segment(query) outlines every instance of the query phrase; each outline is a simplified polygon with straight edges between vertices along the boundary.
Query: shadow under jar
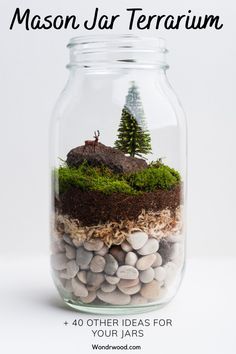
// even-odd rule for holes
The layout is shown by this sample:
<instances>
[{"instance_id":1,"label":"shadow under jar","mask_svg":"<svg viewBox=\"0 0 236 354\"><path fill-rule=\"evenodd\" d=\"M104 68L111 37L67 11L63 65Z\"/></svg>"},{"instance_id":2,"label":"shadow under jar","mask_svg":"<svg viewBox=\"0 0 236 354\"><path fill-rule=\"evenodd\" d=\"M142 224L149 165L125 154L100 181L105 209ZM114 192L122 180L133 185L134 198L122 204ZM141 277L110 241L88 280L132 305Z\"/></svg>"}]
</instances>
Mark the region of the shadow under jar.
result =
<instances>
[{"instance_id":1,"label":"shadow under jar","mask_svg":"<svg viewBox=\"0 0 236 354\"><path fill-rule=\"evenodd\" d=\"M126 314L139 313L155 309L169 302L176 293L181 280L184 266L185 225L184 218L186 159L186 129L183 111L167 79L166 72L167 68L165 43L162 39L137 37L132 35L127 36L79 37L71 39L68 45L70 52L69 79L56 105L53 116L51 131L52 196L51 229L51 263L54 282L63 300L70 306L80 311L104 314Z\"/></svg>"}]
</instances>

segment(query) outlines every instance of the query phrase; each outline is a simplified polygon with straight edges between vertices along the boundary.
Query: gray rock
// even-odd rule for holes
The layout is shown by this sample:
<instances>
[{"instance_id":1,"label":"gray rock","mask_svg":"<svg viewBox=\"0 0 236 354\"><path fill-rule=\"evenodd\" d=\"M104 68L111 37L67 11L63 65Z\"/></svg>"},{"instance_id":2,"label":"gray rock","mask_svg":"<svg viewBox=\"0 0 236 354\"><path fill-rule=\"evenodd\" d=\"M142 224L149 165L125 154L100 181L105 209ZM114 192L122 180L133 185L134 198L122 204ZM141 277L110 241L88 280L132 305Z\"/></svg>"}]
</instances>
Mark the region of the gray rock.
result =
<instances>
[{"instance_id":1,"label":"gray rock","mask_svg":"<svg viewBox=\"0 0 236 354\"><path fill-rule=\"evenodd\" d=\"M147 299L146 299L139 294L136 294L132 296L131 299L131 303L129 304L134 305L140 305L145 304L147 303Z\"/></svg>"},{"instance_id":2,"label":"gray rock","mask_svg":"<svg viewBox=\"0 0 236 354\"><path fill-rule=\"evenodd\" d=\"M125 256L126 254L122 249L120 246L113 246L109 249L109 253L117 260L119 264L124 264L125 260Z\"/></svg>"},{"instance_id":3,"label":"gray rock","mask_svg":"<svg viewBox=\"0 0 236 354\"><path fill-rule=\"evenodd\" d=\"M86 250L82 247L79 247L76 252L76 263L83 269L84 266L88 266L93 256L93 253Z\"/></svg>"},{"instance_id":4,"label":"gray rock","mask_svg":"<svg viewBox=\"0 0 236 354\"><path fill-rule=\"evenodd\" d=\"M137 250L143 247L147 241L148 240L148 236L145 232L139 231L137 231L132 233L128 236L127 241L129 242L133 249Z\"/></svg>"},{"instance_id":5,"label":"gray rock","mask_svg":"<svg viewBox=\"0 0 236 354\"><path fill-rule=\"evenodd\" d=\"M114 275L116 272L118 268L118 263L116 259L110 254L107 254L105 257L105 259L106 263L105 268L104 270L107 275Z\"/></svg>"},{"instance_id":6,"label":"gray rock","mask_svg":"<svg viewBox=\"0 0 236 354\"><path fill-rule=\"evenodd\" d=\"M105 279L105 278L104 274L100 273L94 273L90 271L88 271L87 274L87 284L90 288L91 289L95 289L99 288L101 284L102 284Z\"/></svg>"},{"instance_id":7,"label":"gray rock","mask_svg":"<svg viewBox=\"0 0 236 354\"><path fill-rule=\"evenodd\" d=\"M89 270L90 269L89 264L87 265L81 265L80 268L82 270Z\"/></svg>"},{"instance_id":8,"label":"gray rock","mask_svg":"<svg viewBox=\"0 0 236 354\"><path fill-rule=\"evenodd\" d=\"M160 285L158 281L154 280L149 283L143 285L140 292L141 296L149 300L154 300L159 296L160 290Z\"/></svg>"},{"instance_id":9,"label":"gray rock","mask_svg":"<svg viewBox=\"0 0 236 354\"><path fill-rule=\"evenodd\" d=\"M161 266L154 269L155 276L155 279L159 281L160 282L161 282L165 279L166 275L166 269L163 267Z\"/></svg>"},{"instance_id":10,"label":"gray rock","mask_svg":"<svg viewBox=\"0 0 236 354\"><path fill-rule=\"evenodd\" d=\"M80 300L84 303L92 303L96 298L96 293L95 291L91 291L91 293L90 291L86 297L80 297Z\"/></svg>"},{"instance_id":11,"label":"gray rock","mask_svg":"<svg viewBox=\"0 0 236 354\"><path fill-rule=\"evenodd\" d=\"M119 282L117 286L121 292L128 295L133 295L139 292L141 288L141 284L139 283L133 286L129 287L122 287Z\"/></svg>"},{"instance_id":12,"label":"gray rock","mask_svg":"<svg viewBox=\"0 0 236 354\"><path fill-rule=\"evenodd\" d=\"M108 252L108 248L105 244L100 250L95 252L96 256L97 255L105 256Z\"/></svg>"},{"instance_id":13,"label":"gray rock","mask_svg":"<svg viewBox=\"0 0 236 354\"><path fill-rule=\"evenodd\" d=\"M113 276L105 275L105 278L108 283L112 285L116 285L120 280L121 279L115 276Z\"/></svg>"},{"instance_id":14,"label":"gray rock","mask_svg":"<svg viewBox=\"0 0 236 354\"><path fill-rule=\"evenodd\" d=\"M104 282L101 286L101 290L105 292L111 292L115 290L116 289L116 285L113 285L105 282L105 284Z\"/></svg>"},{"instance_id":15,"label":"gray rock","mask_svg":"<svg viewBox=\"0 0 236 354\"><path fill-rule=\"evenodd\" d=\"M142 271L147 269L151 267L156 258L155 254L151 254L144 256L138 259L137 264L136 262L136 267L137 269Z\"/></svg>"},{"instance_id":16,"label":"gray rock","mask_svg":"<svg viewBox=\"0 0 236 354\"><path fill-rule=\"evenodd\" d=\"M84 244L84 248L89 251L98 251L102 249L104 245L103 241L102 240L98 238L95 238L88 241L85 241Z\"/></svg>"},{"instance_id":17,"label":"gray rock","mask_svg":"<svg viewBox=\"0 0 236 354\"><path fill-rule=\"evenodd\" d=\"M125 241L121 243L121 248L124 250L122 251L129 252L133 250L131 245L126 241Z\"/></svg>"},{"instance_id":18,"label":"gray rock","mask_svg":"<svg viewBox=\"0 0 236 354\"><path fill-rule=\"evenodd\" d=\"M76 257L76 251L75 247L67 244L65 246L66 254L67 258L72 260L73 259L77 258Z\"/></svg>"},{"instance_id":19,"label":"gray rock","mask_svg":"<svg viewBox=\"0 0 236 354\"><path fill-rule=\"evenodd\" d=\"M79 266L77 264L75 260L69 260L71 261L67 262L66 271L67 271L67 275L69 279L75 277L79 270Z\"/></svg>"},{"instance_id":20,"label":"gray rock","mask_svg":"<svg viewBox=\"0 0 236 354\"><path fill-rule=\"evenodd\" d=\"M122 265L124 266L120 266L117 271L117 276L122 279L136 279L138 277L139 273L137 269L132 266L126 265Z\"/></svg>"},{"instance_id":21,"label":"gray rock","mask_svg":"<svg viewBox=\"0 0 236 354\"><path fill-rule=\"evenodd\" d=\"M58 253L63 253L65 250L65 243L63 239L57 239L59 240L53 241L51 243L51 250L53 254Z\"/></svg>"},{"instance_id":22,"label":"gray rock","mask_svg":"<svg viewBox=\"0 0 236 354\"><path fill-rule=\"evenodd\" d=\"M155 268L162 265L162 257L161 256L158 252L155 254L156 258L153 264L152 265L153 268Z\"/></svg>"},{"instance_id":23,"label":"gray rock","mask_svg":"<svg viewBox=\"0 0 236 354\"><path fill-rule=\"evenodd\" d=\"M167 262L171 260L172 253L173 251L173 247L174 243L170 242L169 242L164 238L160 240L160 243L158 253L160 253L160 254L162 258L162 264L166 264Z\"/></svg>"},{"instance_id":24,"label":"gray rock","mask_svg":"<svg viewBox=\"0 0 236 354\"><path fill-rule=\"evenodd\" d=\"M106 262L104 258L103 257L99 255L95 255L92 259L90 263L90 268L92 272L98 273L103 271L105 267Z\"/></svg>"},{"instance_id":25,"label":"gray rock","mask_svg":"<svg viewBox=\"0 0 236 354\"><path fill-rule=\"evenodd\" d=\"M86 287L83 283L78 280L78 278L73 278L71 282L74 294L76 295L74 296L83 297L87 297L88 295L88 291Z\"/></svg>"},{"instance_id":26,"label":"gray rock","mask_svg":"<svg viewBox=\"0 0 236 354\"><path fill-rule=\"evenodd\" d=\"M149 238L143 247L138 250L138 253L141 255L147 255L152 253L156 253L158 251L159 245L159 241L154 238Z\"/></svg>"},{"instance_id":27,"label":"gray rock","mask_svg":"<svg viewBox=\"0 0 236 354\"><path fill-rule=\"evenodd\" d=\"M150 268L140 272L139 278L142 283L148 283L152 281L154 279L155 273L153 269L154 268Z\"/></svg>"},{"instance_id":28,"label":"gray rock","mask_svg":"<svg viewBox=\"0 0 236 354\"><path fill-rule=\"evenodd\" d=\"M66 161L69 167L78 167L86 160L89 165L96 166L106 166L114 172L117 173L129 173L141 170L147 167L147 162L143 159L135 157L130 156L126 156L123 152L115 148L107 146L101 143L97 143L95 150L92 146L79 146L73 149L68 153Z\"/></svg>"},{"instance_id":29,"label":"gray rock","mask_svg":"<svg viewBox=\"0 0 236 354\"><path fill-rule=\"evenodd\" d=\"M66 269L67 264L68 260L65 254L66 253L56 253L58 254L51 255L51 264L53 269L58 270L62 270Z\"/></svg>"},{"instance_id":30,"label":"gray rock","mask_svg":"<svg viewBox=\"0 0 236 354\"><path fill-rule=\"evenodd\" d=\"M123 293L119 290L117 289L110 293L106 293L101 290L98 290L97 293L97 297L104 302L109 304L116 305L126 305L130 303L131 299L131 297L130 296Z\"/></svg>"},{"instance_id":31,"label":"gray rock","mask_svg":"<svg viewBox=\"0 0 236 354\"><path fill-rule=\"evenodd\" d=\"M72 246L73 246L73 242L71 238L67 235L64 235L63 238L66 243Z\"/></svg>"},{"instance_id":32,"label":"gray rock","mask_svg":"<svg viewBox=\"0 0 236 354\"><path fill-rule=\"evenodd\" d=\"M128 265L135 266L136 263L138 259L137 255L133 252L128 252L126 255L125 260L125 264Z\"/></svg>"},{"instance_id":33,"label":"gray rock","mask_svg":"<svg viewBox=\"0 0 236 354\"><path fill-rule=\"evenodd\" d=\"M84 270L80 271L79 271L77 275L78 279L83 283L86 284L87 282L87 272Z\"/></svg>"}]
</instances>

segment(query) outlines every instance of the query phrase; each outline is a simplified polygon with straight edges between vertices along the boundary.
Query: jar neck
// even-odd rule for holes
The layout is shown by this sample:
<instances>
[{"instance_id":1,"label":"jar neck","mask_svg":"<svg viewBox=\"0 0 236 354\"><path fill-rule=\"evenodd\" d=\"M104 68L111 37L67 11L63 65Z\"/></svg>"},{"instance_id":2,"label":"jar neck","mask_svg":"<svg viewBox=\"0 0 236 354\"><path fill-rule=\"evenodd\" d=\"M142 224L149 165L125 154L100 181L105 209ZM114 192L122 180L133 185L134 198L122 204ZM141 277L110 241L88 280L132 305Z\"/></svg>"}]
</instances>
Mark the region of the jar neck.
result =
<instances>
[{"instance_id":1,"label":"jar neck","mask_svg":"<svg viewBox=\"0 0 236 354\"><path fill-rule=\"evenodd\" d=\"M164 70L168 69L168 65L166 61L166 55L167 51L164 40L160 38L147 38L131 35L127 35L117 36L111 35L100 38L95 36L76 37L71 39L67 47L70 49L70 61L67 67L73 71L77 69L95 70L104 71L118 69L146 69L155 69Z\"/></svg>"}]
</instances>

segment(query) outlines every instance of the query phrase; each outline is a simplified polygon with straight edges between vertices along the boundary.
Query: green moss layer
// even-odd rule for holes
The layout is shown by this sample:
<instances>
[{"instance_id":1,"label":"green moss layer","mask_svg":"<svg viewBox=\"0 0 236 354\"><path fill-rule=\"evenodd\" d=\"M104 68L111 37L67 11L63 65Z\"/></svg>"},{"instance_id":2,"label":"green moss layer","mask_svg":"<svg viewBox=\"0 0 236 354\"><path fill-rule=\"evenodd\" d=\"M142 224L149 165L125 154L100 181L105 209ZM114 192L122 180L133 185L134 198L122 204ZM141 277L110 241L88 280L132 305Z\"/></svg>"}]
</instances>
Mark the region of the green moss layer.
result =
<instances>
[{"instance_id":1,"label":"green moss layer","mask_svg":"<svg viewBox=\"0 0 236 354\"><path fill-rule=\"evenodd\" d=\"M105 167L99 168L90 166L85 162L78 168L72 168L65 166L61 167L55 171L55 178L58 179L59 187L59 192L62 193L72 186L80 188L82 190L94 190L102 192L106 194L111 194L115 192L133 195L139 194L143 192L150 192L156 189L166 189L168 190L174 187L180 183L180 174L172 168L160 163L152 163L145 169L138 172L126 175L115 174Z\"/></svg>"}]
</instances>

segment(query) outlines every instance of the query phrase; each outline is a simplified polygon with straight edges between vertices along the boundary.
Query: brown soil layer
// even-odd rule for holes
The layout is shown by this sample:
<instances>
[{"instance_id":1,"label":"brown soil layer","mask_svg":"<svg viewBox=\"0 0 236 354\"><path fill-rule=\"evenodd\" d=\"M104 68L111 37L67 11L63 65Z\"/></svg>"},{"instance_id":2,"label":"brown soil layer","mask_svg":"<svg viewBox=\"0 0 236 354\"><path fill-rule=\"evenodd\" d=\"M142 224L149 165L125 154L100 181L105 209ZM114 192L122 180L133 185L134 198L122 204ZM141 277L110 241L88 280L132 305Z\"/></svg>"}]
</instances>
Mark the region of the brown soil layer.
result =
<instances>
[{"instance_id":1,"label":"brown soil layer","mask_svg":"<svg viewBox=\"0 0 236 354\"><path fill-rule=\"evenodd\" d=\"M143 210L155 212L165 209L173 211L181 204L181 186L177 186L170 190L161 190L161 189L151 192L147 192L137 196L127 195L119 193L115 193L108 195L98 191L83 191L75 187L70 188L60 196L60 201L56 203L56 208L58 212L80 221L81 225L88 226L100 224L103 224L109 221L132 220L137 219Z\"/></svg>"}]
</instances>

